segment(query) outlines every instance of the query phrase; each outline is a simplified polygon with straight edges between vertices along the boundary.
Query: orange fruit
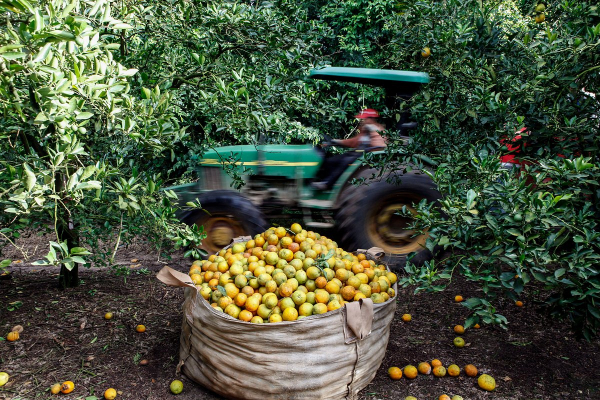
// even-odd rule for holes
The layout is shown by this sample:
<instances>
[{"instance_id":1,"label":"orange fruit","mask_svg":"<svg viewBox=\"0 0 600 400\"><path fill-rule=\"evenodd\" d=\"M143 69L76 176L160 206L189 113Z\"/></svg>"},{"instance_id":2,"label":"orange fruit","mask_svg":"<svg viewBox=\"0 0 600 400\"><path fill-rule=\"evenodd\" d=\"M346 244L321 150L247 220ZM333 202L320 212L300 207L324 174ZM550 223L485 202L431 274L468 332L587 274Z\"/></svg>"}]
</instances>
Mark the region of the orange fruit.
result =
<instances>
[{"instance_id":1,"label":"orange fruit","mask_svg":"<svg viewBox=\"0 0 600 400\"><path fill-rule=\"evenodd\" d=\"M455 302L462 302L464 300L462 296L461 295L457 295L456 297L455 295Z\"/></svg>"},{"instance_id":2,"label":"orange fruit","mask_svg":"<svg viewBox=\"0 0 600 400\"><path fill-rule=\"evenodd\" d=\"M50 391L52 394L56 394L60 393L61 388L61 384L57 383L51 386Z\"/></svg>"},{"instance_id":3,"label":"orange fruit","mask_svg":"<svg viewBox=\"0 0 600 400\"><path fill-rule=\"evenodd\" d=\"M214 278L208 282L208 284L211 289L212 290L216 290L218 286L218 279Z\"/></svg>"},{"instance_id":4,"label":"orange fruit","mask_svg":"<svg viewBox=\"0 0 600 400\"><path fill-rule=\"evenodd\" d=\"M293 307L288 307L283 311L282 318L285 321L294 321L298 319L298 311Z\"/></svg>"},{"instance_id":5,"label":"orange fruit","mask_svg":"<svg viewBox=\"0 0 600 400\"><path fill-rule=\"evenodd\" d=\"M327 305L327 310L329 311L333 311L338 309L342 307L341 303L337 300L331 300L333 301L329 301Z\"/></svg>"},{"instance_id":6,"label":"orange fruit","mask_svg":"<svg viewBox=\"0 0 600 400\"><path fill-rule=\"evenodd\" d=\"M388 370L388 375L389 375L391 379L396 380L401 379L402 375L402 371L400 368L396 367L390 367Z\"/></svg>"},{"instance_id":7,"label":"orange fruit","mask_svg":"<svg viewBox=\"0 0 600 400\"><path fill-rule=\"evenodd\" d=\"M419 373L426 375L428 375L430 374L432 369L430 364L427 362L423 362L419 363L417 368Z\"/></svg>"},{"instance_id":8,"label":"orange fruit","mask_svg":"<svg viewBox=\"0 0 600 400\"><path fill-rule=\"evenodd\" d=\"M421 52L421 54L423 58L427 58L431 55L431 51L429 47L424 47Z\"/></svg>"},{"instance_id":9,"label":"orange fruit","mask_svg":"<svg viewBox=\"0 0 600 400\"><path fill-rule=\"evenodd\" d=\"M321 270L317 267L313 266L309 266L306 270L306 272L308 279L315 280L315 283L318 277L321 276Z\"/></svg>"},{"instance_id":10,"label":"orange fruit","mask_svg":"<svg viewBox=\"0 0 600 400\"><path fill-rule=\"evenodd\" d=\"M60 389L61 393L66 394L71 393L74 389L74 383L71 381L66 381L64 382L63 382Z\"/></svg>"},{"instance_id":11,"label":"orange fruit","mask_svg":"<svg viewBox=\"0 0 600 400\"><path fill-rule=\"evenodd\" d=\"M451 364L447 369L448 376L449 375L453 377L459 376L460 372L460 368L455 364Z\"/></svg>"},{"instance_id":12,"label":"orange fruit","mask_svg":"<svg viewBox=\"0 0 600 400\"><path fill-rule=\"evenodd\" d=\"M241 292L245 294L247 295L245 296L252 296L255 292L256 291L252 288L253 287L249 285L243 287ZM270 281L266 283L269 284L269 282L273 282L271 281ZM236 294L237 296L237 293Z\"/></svg>"},{"instance_id":13,"label":"orange fruit","mask_svg":"<svg viewBox=\"0 0 600 400\"><path fill-rule=\"evenodd\" d=\"M241 320L246 322L250 322L253 317L253 315L251 311L245 310L243 310L239 313L238 318Z\"/></svg>"},{"instance_id":14,"label":"orange fruit","mask_svg":"<svg viewBox=\"0 0 600 400\"><path fill-rule=\"evenodd\" d=\"M410 314L403 314L405 315L401 315L403 316L401 317L404 322L409 322L413 319L412 318Z\"/></svg>"},{"instance_id":15,"label":"orange fruit","mask_svg":"<svg viewBox=\"0 0 600 400\"><path fill-rule=\"evenodd\" d=\"M464 347L465 343L464 339L460 338L462 337L457 337L453 340L453 344L457 347L460 348Z\"/></svg>"},{"instance_id":16,"label":"orange fruit","mask_svg":"<svg viewBox=\"0 0 600 400\"><path fill-rule=\"evenodd\" d=\"M436 367L441 366L443 365L441 361L439 359L435 359L431 361L431 366L435 368Z\"/></svg>"},{"instance_id":17,"label":"orange fruit","mask_svg":"<svg viewBox=\"0 0 600 400\"><path fill-rule=\"evenodd\" d=\"M228 297L232 298L232 299L236 297L240 291L239 289L234 283L230 282L224 285L225 290Z\"/></svg>"},{"instance_id":18,"label":"orange fruit","mask_svg":"<svg viewBox=\"0 0 600 400\"><path fill-rule=\"evenodd\" d=\"M246 302L248 297L246 294L242 293L238 293L233 299L235 306L236 304L239 308L240 307L244 306Z\"/></svg>"},{"instance_id":19,"label":"orange fruit","mask_svg":"<svg viewBox=\"0 0 600 400\"><path fill-rule=\"evenodd\" d=\"M325 287L325 289L326 291L331 294L336 294L340 292L340 286L335 283L336 282L330 281L330 282L329 281Z\"/></svg>"},{"instance_id":20,"label":"orange fruit","mask_svg":"<svg viewBox=\"0 0 600 400\"><path fill-rule=\"evenodd\" d=\"M319 276L314 280L316 288L324 288L327 284L327 279L323 276Z\"/></svg>"},{"instance_id":21,"label":"orange fruit","mask_svg":"<svg viewBox=\"0 0 600 400\"><path fill-rule=\"evenodd\" d=\"M363 265L359 263L356 263L358 264L354 264L351 268L351 270L356 276L356 274L361 273L365 271L365 269Z\"/></svg>"},{"instance_id":22,"label":"orange fruit","mask_svg":"<svg viewBox=\"0 0 600 400\"><path fill-rule=\"evenodd\" d=\"M18 340L20 337L19 332L15 331L12 331L8 333L6 337L7 340L12 342Z\"/></svg>"},{"instance_id":23,"label":"orange fruit","mask_svg":"<svg viewBox=\"0 0 600 400\"><path fill-rule=\"evenodd\" d=\"M104 393L104 398L107 400L113 400L116 398L117 394L116 390L113 388L108 388Z\"/></svg>"},{"instance_id":24,"label":"orange fruit","mask_svg":"<svg viewBox=\"0 0 600 400\"><path fill-rule=\"evenodd\" d=\"M494 390L496 386L495 379L489 375L485 374L482 374L478 379L478 385L483 389L487 391L492 391Z\"/></svg>"},{"instance_id":25,"label":"orange fruit","mask_svg":"<svg viewBox=\"0 0 600 400\"><path fill-rule=\"evenodd\" d=\"M269 323L273 323L282 322L283 320L281 315L279 314L274 314L274 313L270 315L268 319L269 321Z\"/></svg>"},{"instance_id":26,"label":"orange fruit","mask_svg":"<svg viewBox=\"0 0 600 400\"><path fill-rule=\"evenodd\" d=\"M329 293L323 289L317 289L315 292L315 301L318 303L327 303L329 300Z\"/></svg>"},{"instance_id":27,"label":"orange fruit","mask_svg":"<svg viewBox=\"0 0 600 400\"><path fill-rule=\"evenodd\" d=\"M294 242L292 242L286 247L294 253L297 253L300 249L300 245L298 243Z\"/></svg>"},{"instance_id":28,"label":"orange fruit","mask_svg":"<svg viewBox=\"0 0 600 400\"><path fill-rule=\"evenodd\" d=\"M324 303L316 303L313 308L313 315L323 314L327 312L327 305Z\"/></svg>"},{"instance_id":29,"label":"orange fruit","mask_svg":"<svg viewBox=\"0 0 600 400\"><path fill-rule=\"evenodd\" d=\"M461 325L456 325L453 329L455 333L460 334L464 334L465 330L463 326Z\"/></svg>"},{"instance_id":30,"label":"orange fruit","mask_svg":"<svg viewBox=\"0 0 600 400\"><path fill-rule=\"evenodd\" d=\"M236 319L238 319L241 310L237 305L232 303L233 304L229 304L224 310L225 313Z\"/></svg>"},{"instance_id":31,"label":"orange fruit","mask_svg":"<svg viewBox=\"0 0 600 400\"><path fill-rule=\"evenodd\" d=\"M476 367L474 365L470 364L469 364L464 367L465 374L468 376L473 377L477 376L478 371Z\"/></svg>"},{"instance_id":32,"label":"orange fruit","mask_svg":"<svg viewBox=\"0 0 600 400\"><path fill-rule=\"evenodd\" d=\"M545 14L543 13L539 13L541 14L536 15L535 20L537 24L541 23L545 21Z\"/></svg>"},{"instance_id":33,"label":"orange fruit","mask_svg":"<svg viewBox=\"0 0 600 400\"><path fill-rule=\"evenodd\" d=\"M418 372L417 368L412 365L408 365L404 367L404 375L406 378L413 379L417 377L418 373Z\"/></svg>"},{"instance_id":34,"label":"orange fruit","mask_svg":"<svg viewBox=\"0 0 600 400\"><path fill-rule=\"evenodd\" d=\"M448 395L444 394L443 394L439 396L438 400L451 400L451 399Z\"/></svg>"},{"instance_id":35,"label":"orange fruit","mask_svg":"<svg viewBox=\"0 0 600 400\"><path fill-rule=\"evenodd\" d=\"M371 288L371 292L374 293L380 293L381 291L381 287L379 283L380 282L375 281L371 281L369 284L369 285Z\"/></svg>"},{"instance_id":36,"label":"orange fruit","mask_svg":"<svg viewBox=\"0 0 600 400\"><path fill-rule=\"evenodd\" d=\"M294 288L292 284L286 282L279 287L279 296L282 297L290 297L294 291Z\"/></svg>"},{"instance_id":37,"label":"orange fruit","mask_svg":"<svg viewBox=\"0 0 600 400\"><path fill-rule=\"evenodd\" d=\"M137 333L142 333L146 331L146 327L145 326L140 324L141 325L137 325L135 329Z\"/></svg>"},{"instance_id":38,"label":"orange fruit","mask_svg":"<svg viewBox=\"0 0 600 400\"><path fill-rule=\"evenodd\" d=\"M356 293L356 289L352 286L344 286L340 292L344 300L350 301L353 300L354 297Z\"/></svg>"},{"instance_id":39,"label":"orange fruit","mask_svg":"<svg viewBox=\"0 0 600 400\"><path fill-rule=\"evenodd\" d=\"M523 302L519 300L515 302L516 306L521 307L523 306Z\"/></svg>"},{"instance_id":40,"label":"orange fruit","mask_svg":"<svg viewBox=\"0 0 600 400\"><path fill-rule=\"evenodd\" d=\"M217 300L217 306L223 309L227 307L228 305L232 303L233 300L229 297L227 296L223 296Z\"/></svg>"},{"instance_id":41,"label":"orange fruit","mask_svg":"<svg viewBox=\"0 0 600 400\"><path fill-rule=\"evenodd\" d=\"M171 392L176 395L181 393L183 389L183 383L179 380L175 380L170 383L170 387L169 387Z\"/></svg>"},{"instance_id":42,"label":"orange fruit","mask_svg":"<svg viewBox=\"0 0 600 400\"><path fill-rule=\"evenodd\" d=\"M474 325L475 330L476 329L480 329L480 325L478 323Z\"/></svg>"},{"instance_id":43,"label":"orange fruit","mask_svg":"<svg viewBox=\"0 0 600 400\"><path fill-rule=\"evenodd\" d=\"M298 223L293 223L290 228L291 231L295 234L301 233L302 231L302 226Z\"/></svg>"},{"instance_id":44,"label":"orange fruit","mask_svg":"<svg viewBox=\"0 0 600 400\"><path fill-rule=\"evenodd\" d=\"M107 320L109 320L113 318L113 313L111 312L107 312L106 314L105 312L104 318Z\"/></svg>"},{"instance_id":45,"label":"orange fruit","mask_svg":"<svg viewBox=\"0 0 600 400\"><path fill-rule=\"evenodd\" d=\"M446 374L446 368L442 366L438 366L433 368L433 375L437 377L444 377Z\"/></svg>"}]
</instances>

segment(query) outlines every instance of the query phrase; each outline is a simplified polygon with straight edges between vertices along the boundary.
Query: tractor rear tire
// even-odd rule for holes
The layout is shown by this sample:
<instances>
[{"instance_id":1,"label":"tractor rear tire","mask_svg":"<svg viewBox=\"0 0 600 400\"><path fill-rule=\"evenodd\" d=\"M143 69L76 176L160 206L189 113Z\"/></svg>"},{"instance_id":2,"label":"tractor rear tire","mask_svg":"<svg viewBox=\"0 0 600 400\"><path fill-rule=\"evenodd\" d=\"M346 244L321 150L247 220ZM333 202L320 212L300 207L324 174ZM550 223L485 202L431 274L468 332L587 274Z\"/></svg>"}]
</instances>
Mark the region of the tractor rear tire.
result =
<instances>
[{"instance_id":1,"label":"tractor rear tire","mask_svg":"<svg viewBox=\"0 0 600 400\"><path fill-rule=\"evenodd\" d=\"M392 269L401 270L406 264L408 253L417 252L409 261L418 266L431 259L434 255L424 247L428 235L424 234L413 237L414 231L405 229L411 222L410 218L403 217L397 213L404 205L410 212L417 213L411 205L419 203L423 198L432 203L438 201L441 197L432 180L422 172L412 171L399 177L400 181L398 185L387 183L385 177L373 181L365 186L348 185L342 192L340 205L336 217L336 225L342 246L349 251L379 247L385 251L386 256L385 260ZM378 171L374 170L366 170L359 175L367 178Z\"/></svg>"},{"instance_id":2,"label":"tractor rear tire","mask_svg":"<svg viewBox=\"0 0 600 400\"><path fill-rule=\"evenodd\" d=\"M207 236L199 247L207 251L209 255L214 254L229 244L233 238L241 236L252 236L265 231L269 227L261 211L247 198L236 192L224 190L217 190L202 194L198 198L203 210L195 210L188 212L181 216L181 221L189 225L203 226Z\"/></svg>"}]
</instances>

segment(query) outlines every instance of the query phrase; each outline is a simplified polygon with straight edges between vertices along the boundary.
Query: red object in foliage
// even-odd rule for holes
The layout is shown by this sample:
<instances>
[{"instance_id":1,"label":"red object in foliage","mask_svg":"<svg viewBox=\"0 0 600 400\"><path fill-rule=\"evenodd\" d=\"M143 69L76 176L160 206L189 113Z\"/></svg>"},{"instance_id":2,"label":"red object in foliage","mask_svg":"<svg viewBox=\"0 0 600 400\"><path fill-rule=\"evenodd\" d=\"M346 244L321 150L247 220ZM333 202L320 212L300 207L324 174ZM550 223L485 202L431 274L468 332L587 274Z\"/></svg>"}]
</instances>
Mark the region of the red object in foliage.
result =
<instances>
[{"instance_id":1,"label":"red object in foliage","mask_svg":"<svg viewBox=\"0 0 600 400\"><path fill-rule=\"evenodd\" d=\"M522 137L521 133L526 132L527 128L523 127L525 128L520 129L514 137L508 141L508 139L501 139L498 143L505 145L511 154L507 154L500 157L500 161L503 163L522 164L522 161L515 157L521 152L521 145L514 143L523 138ZM526 145L523 143L523 147Z\"/></svg>"}]
</instances>

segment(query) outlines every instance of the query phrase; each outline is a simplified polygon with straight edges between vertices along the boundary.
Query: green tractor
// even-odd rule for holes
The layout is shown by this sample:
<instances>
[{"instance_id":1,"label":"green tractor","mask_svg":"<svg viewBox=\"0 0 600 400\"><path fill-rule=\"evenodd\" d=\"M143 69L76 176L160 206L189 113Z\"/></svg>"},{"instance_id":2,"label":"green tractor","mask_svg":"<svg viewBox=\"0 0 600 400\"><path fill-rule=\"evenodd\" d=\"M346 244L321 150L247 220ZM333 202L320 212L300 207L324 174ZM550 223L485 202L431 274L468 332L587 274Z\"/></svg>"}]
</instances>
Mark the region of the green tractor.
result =
<instances>
[{"instance_id":1,"label":"green tractor","mask_svg":"<svg viewBox=\"0 0 600 400\"><path fill-rule=\"evenodd\" d=\"M425 248L426 235L417 235L406 226L412 221L400 211L404 208L414 213L413 205L424 199L435 201L441 198L431 179L421 171L395 172L398 184L393 183L389 175L364 165L364 157L359 157L347 167L330 190L316 190L310 184L315 178L323 161L323 152L311 145L284 145L261 144L218 147L207 152L198 161L197 171L199 179L193 183L169 188L177 193L182 203L199 200L202 209L183 213L180 217L183 222L203 226L207 236L201 247L211 255L230 243L232 238L264 232L270 225L268 220L279 219L286 213L308 230L325 231L333 229L340 246L350 251L379 247L383 249L391 266L398 268L403 266L409 253L416 253L411 261L418 264L432 256ZM386 92L386 105L391 109L412 95L430 79L426 73L374 69L330 67L311 71L310 78L369 84L383 87ZM237 169L242 175L244 183L240 191L232 190L232 176L223 168L224 164ZM393 124L402 137L417 124L402 119ZM361 181L361 185L351 184L354 179Z\"/></svg>"}]
</instances>

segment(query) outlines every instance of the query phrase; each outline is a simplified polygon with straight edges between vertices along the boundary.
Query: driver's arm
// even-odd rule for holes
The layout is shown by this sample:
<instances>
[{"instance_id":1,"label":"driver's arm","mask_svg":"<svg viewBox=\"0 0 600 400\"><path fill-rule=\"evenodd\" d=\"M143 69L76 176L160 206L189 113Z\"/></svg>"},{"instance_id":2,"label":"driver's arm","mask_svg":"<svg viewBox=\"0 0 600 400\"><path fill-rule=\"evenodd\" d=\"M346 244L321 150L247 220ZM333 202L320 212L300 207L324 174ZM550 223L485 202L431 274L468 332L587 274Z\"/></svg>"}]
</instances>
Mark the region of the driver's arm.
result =
<instances>
[{"instance_id":1,"label":"driver's arm","mask_svg":"<svg viewBox=\"0 0 600 400\"><path fill-rule=\"evenodd\" d=\"M346 139L333 139L331 142L335 145L343 146L353 148L357 148L359 144L359 135L354 136L354 137Z\"/></svg>"}]
</instances>

